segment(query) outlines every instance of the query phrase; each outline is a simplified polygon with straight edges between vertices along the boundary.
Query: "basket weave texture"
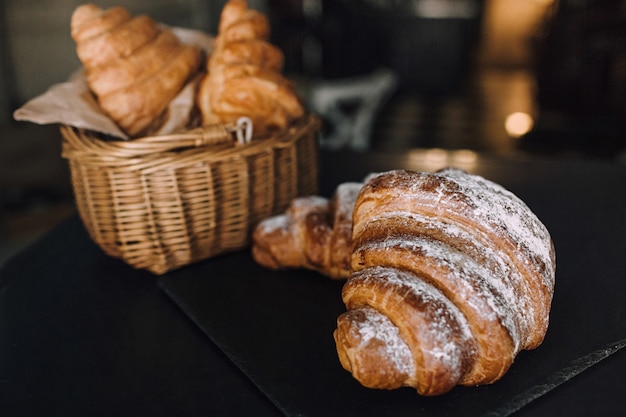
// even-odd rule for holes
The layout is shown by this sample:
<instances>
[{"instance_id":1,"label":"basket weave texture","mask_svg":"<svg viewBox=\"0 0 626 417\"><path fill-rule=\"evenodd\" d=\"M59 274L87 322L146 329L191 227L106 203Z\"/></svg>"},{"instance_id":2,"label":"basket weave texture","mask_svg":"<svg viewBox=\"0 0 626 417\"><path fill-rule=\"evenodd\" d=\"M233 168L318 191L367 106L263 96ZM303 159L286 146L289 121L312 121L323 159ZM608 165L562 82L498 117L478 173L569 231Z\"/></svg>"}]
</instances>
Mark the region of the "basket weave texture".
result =
<instances>
[{"instance_id":1,"label":"basket weave texture","mask_svg":"<svg viewBox=\"0 0 626 417\"><path fill-rule=\"evenodd\" d=\"M321 123L315 115L309 114L286 130L263 137L254 137L250 143L238 144L226 126L218 125L190 131L176 135L145 137L129 141L108 141L95 137L90 132L66 126L60 127L63 138L63 157L68 160L77 210L91 238L110 256L121 259L133 267L160 275L177 268L227 252L242 249L249 245L252 229L264 218L284 211L294 197L316 193L318 188L317 134Z\"/></svg>"}]
</instances>

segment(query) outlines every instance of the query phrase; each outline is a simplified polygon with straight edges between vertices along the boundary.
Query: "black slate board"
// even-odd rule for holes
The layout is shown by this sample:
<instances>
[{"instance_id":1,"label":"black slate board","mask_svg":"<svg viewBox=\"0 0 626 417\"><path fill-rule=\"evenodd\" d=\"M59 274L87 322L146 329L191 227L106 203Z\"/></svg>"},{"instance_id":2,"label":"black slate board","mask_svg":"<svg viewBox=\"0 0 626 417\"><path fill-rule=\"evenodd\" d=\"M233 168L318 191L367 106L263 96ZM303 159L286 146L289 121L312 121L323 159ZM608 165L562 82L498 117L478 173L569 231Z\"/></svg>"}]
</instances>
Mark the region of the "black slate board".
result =
<instances>
[{"instance_id":1,"label":"black slate board","mask_svg":"<svg viewBox=\"0 0 626 417\"><path fill-rule=\"evenodd\" d=\"M537 350L522 353L502 380L493 385L473 388L458 387L448 394L432 398L419 397L411 388L388 391L364 389L339 365L332 337L336 318L344 309L340 299L341 282L331 281L311 271L268 271L255 264L248 251L221 256L168 274L160 279L161 288L287 416L453 416L508 415L626 345L626 279L626 245L623 240L626 230L623 208L626 204L626 170L622 167L604 164L545 161L491 161L484 159L467 168L504 185L524 200L544 222L552 234L557 250L557 283L547 338ZM359 179L369 172L397 168L424 169L417 158L402 156L372 159L363 156L357 165L348 163L340 154L323 158L324 165L333 166L333 178L322 178L322 194L328 195L339 182Z\"/></svg>"}]
</instances>

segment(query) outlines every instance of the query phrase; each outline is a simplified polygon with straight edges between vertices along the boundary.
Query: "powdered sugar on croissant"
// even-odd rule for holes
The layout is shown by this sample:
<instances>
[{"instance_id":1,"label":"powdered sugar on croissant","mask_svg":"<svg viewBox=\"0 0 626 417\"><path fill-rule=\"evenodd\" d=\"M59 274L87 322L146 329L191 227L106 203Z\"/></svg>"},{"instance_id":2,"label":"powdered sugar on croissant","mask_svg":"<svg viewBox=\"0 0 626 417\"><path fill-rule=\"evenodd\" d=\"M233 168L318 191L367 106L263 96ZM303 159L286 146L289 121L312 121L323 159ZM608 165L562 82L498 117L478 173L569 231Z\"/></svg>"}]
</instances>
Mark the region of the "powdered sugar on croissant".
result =
<instances>
[{"instance_id":1,"label":"powdered sugar on croissant","mask_svg":"<svg viewBox=\"0 0 626 417\"><path fill-rule=\"evenodd\" d=\"M332 278L347 278L350 273L352 214L355 200L362 185L361 183L345 183L338 186L331 200L318 196L301 197L294 200L284 214L265 219L254 230L252 251L254 258L259 264L272 269L297 268L312 269Z\"/></svg>"},{"instance_id":2,"label":"powdered sugar on croissant","mask_svg":"<svg viewBox=\"0 0 626 417\"><path fill-rule=\"evenodd\" d=\"M343 289L342 296L348 311L339 317L335 338L341 364L363 385L374 388L415 387L422 395L435 395L448 391L458 384L471 385L492 383L503 376L520 350L534 348L541 344L547 329L554 285L555 257L551 238L545 227L523 202L504 188L483 178L458 170L449 169L436 173L394 171L378 175L365 184L356 202L353 217L353 251L351 260L352 274Z\"/></svg>"}]
</instances>

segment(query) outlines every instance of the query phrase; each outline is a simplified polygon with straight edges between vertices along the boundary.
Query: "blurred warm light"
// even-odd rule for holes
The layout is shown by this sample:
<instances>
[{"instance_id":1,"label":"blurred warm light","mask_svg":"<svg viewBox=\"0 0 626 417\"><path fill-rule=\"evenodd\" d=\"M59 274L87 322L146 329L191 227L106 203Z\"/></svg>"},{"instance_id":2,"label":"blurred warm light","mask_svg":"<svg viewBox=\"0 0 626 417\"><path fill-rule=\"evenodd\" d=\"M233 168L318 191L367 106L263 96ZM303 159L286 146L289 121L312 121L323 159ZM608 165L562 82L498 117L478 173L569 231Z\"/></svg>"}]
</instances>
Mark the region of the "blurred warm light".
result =
<instances>
[{"instance_id":1,"label":"blurred warm light","mask_svg":"<svg viewBox=\"0 0 626 417\"><path fill-rule=\"evenodd\" d=\"M509 67L524 67L531 61L533 54L533 40L539 26L544 20L547 12L554 0L525 0L521 1L503 0L485 0L485 12L483 28L484 36L481 47L481 56L485 63L505 65Z\"/></svg>"},{"instance_id":2,"label":"blurred warm light","mask_svg":"<svg viewBox=\"0 0 626 417\"><path fill-rule=\"evenodd\" d=\"M452 159L453 165L465 168L465 169L469 169L473 168L476 163L478 156L475 151L467 150L459 150L452 153Z\"/></svg>"},{"instance_id":3,"label":"blurred warm light","mask_svg":"<svg viewBox=\"0 0 626 417\"><path fill-rule=\"evenodd\" d=\"M470 150L457 150L449 151L438 148L423 150L414 150L409 153L409 160L411 169L430 171L435 171L447 167L453 167L463 169L469 171L473 171L476 167L478 163L478 154Z\"/></svg>"},{"instance_id":4,"label":"blurred warm light","mask_svg":"<svg viewBox=\"0 0 626 417\"><path fill-rule=\"evenodd\" d=\"M437 165L443 163L447 160L448 156L446 151L439 148L429 149L429 150L425 151L425 159L427 164Z\"/></svg>"},{"instance_id":5,"label":"blurred warm light","mask_svg":"<svg viewBox=\"0 0 626 417\"><path fill-rule=\"evenodd\" d=\"M533 118L529 114L521 112L516 112L507 116L505 123L505 128L507 133L512 137L518 138L527 133L531 130L534 124Z\"/></svg>"}]
</instances>

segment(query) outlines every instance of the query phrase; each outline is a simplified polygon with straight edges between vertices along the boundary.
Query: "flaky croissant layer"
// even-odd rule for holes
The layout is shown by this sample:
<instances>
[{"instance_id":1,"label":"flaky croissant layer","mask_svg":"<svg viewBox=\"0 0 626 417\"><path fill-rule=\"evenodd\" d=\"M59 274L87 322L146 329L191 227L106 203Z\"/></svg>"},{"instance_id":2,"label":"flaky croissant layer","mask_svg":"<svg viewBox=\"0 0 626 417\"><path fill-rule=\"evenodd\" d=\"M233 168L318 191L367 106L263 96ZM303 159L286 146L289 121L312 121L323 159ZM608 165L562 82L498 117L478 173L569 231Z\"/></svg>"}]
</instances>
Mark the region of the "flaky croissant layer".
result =
<instances>
[{"instance_id":1,"label":"flaky croissant layer","mask_svg":"<svg viewBox=\"0 0 626 417\"><path fill-rule=\"evenodd\" d=\"M352 212L356 198L362 186L362 183L342 183L336 190L331 199L315 196L301 197L293 200L286 213L265 219L254 229L252 253L257 263L271 269L298 268L312 269L332 278L345 279L350 275L351 240L352 226Z\"/></svg>"},{"instance_id":2,"label":"flaky croissant layer","mask_svg":"<svg viewBox=\"0 0 626 417\"><path fill-rule=\"evenodd\" d=\"M199 47L184 44L169 30L146 15L132 16L123 6L102 9L92 4L84 4L74 10L71 21L71 34L76 44L77 54L85 70L88 84L102 110L130 136L135 137L157 130L160 126L170 103L199 69L202 53Z\"/></svg>"},{"instance_id":3,"label":"flaky croissant layer","mask_svg":"<svg viewBox=\"0 0 626 417\"><path fill-rule=\"evenodd\" d=\"M536 348L541 343L547 330L555 277L555 252L548 230L520 199L497 184L459 170L450 169L435 173L421 173L406 171L391 171L371 178L360 191L353 212L351 275L343 288L342 297L348 311L340 316L334 336L341 365L366 387L387 389L411 385L422 395L437 395L448 391L458 384L471 385L492 383L503 376L520 350Z\"/></svg>"},{"instance_id":4,"label":"flaky croissant layer","mask_svg":"<svg viewBox=\"0 0 626 417\"><path fill-rule=\"evenodd\" d=\"M222 9L214 50L207 61L207 73L201 81L197 95L197 101L204 125L219 123L231 123L244 116L252 120L255 132L260 133L285 129L290 123L304 115L304 107L292 83L281 74L284 58L283 53L268 41L270 30L269 22L266 16L260 12L249 8L246 0L229 0Z\"/></svg>"}]
</instances>

